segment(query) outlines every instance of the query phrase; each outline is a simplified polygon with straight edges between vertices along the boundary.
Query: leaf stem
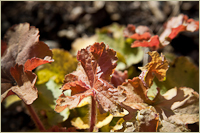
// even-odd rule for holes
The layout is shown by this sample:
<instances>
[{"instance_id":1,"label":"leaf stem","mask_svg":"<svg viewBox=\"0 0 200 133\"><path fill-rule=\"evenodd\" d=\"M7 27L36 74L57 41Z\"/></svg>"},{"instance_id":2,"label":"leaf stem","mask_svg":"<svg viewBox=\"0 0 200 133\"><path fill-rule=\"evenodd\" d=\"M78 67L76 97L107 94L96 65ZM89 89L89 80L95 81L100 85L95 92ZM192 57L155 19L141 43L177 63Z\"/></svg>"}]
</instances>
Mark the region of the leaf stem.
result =
<instances>
[{"instance_id":1,"label":"leaf stem","mask_svg":"<svg viewBox=\"0 0 200 133\"><path fill-rule=\"evenodd\" d=\"M41 131L46 131L46 128L45 130L44 126L36 113L31 105L26 105L28 104L24 103L30 114L32 119L34 122L37 128Z\"/></svg>"},{"instance_id":2,"label":"leaf stem","mask_svg":"<svg viewBox=\"0 0 200 133\"><path fill-rule=\"evenodd\" d=\"M149 55L146 53L150 51L148 47L147 48L145 47L143 48L144 52L143 61L143 66L145 66L149 61Z\"/></svg>"},{"instance_id":3,"label":"leaf stem","mask_svg":"<svg viewBox=\"0 0 200 133\"><path fill-rule=\"evenodd\" d=\"M96 102L93 96L91 98L91 109L90 122L90 127L89 131L92 132L93 132L96 121Z\"/></svg>"}]
</instances>

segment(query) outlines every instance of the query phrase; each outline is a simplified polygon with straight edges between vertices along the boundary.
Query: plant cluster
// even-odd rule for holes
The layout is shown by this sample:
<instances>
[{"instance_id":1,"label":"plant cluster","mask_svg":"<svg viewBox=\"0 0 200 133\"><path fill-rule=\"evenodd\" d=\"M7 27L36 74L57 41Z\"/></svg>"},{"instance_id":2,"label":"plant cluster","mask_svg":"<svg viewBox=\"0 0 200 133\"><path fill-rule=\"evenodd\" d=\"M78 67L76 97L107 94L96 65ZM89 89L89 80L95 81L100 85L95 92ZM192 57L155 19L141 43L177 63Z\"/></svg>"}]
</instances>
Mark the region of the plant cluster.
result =
<instances>
[{"instance_id":1,"label":"plant cluster","mask_svg":"<svg viewBox=\"0 0 200 133\"><path fill-rule=\"evenodd\" d=\"M158 50L161 50L168 45L181 31L194 32L199 30L199 22L189 18L182 14L172 18L164 25L164 29L161 35L154 35L147 26L135 26L131 24L126 27L115 24L96 30L96 35L90 38L81 38L76 40L72 45L72 49L70 52L60 49L51 49L43 42L39 41L39 30L27 23L15 25L10 28L5 35L1 43L1 100L6 107L11 106L14 102L19 101L24 103L37 127L36 131L49 131L70 132L85 131L96 132L100 131L113 132L154 132L158 131L163 132L191 131L190 126L199 124L199 103L198 84L199 80L198 73L198 68L187 58L183 56L171 58L163 53L159 54ZM143 67L139 67L142 73L137 73L134 65L142 61L148 62ZM147 47L148 51L146 54L142 48Z\"/></svg>"}]
</instances>

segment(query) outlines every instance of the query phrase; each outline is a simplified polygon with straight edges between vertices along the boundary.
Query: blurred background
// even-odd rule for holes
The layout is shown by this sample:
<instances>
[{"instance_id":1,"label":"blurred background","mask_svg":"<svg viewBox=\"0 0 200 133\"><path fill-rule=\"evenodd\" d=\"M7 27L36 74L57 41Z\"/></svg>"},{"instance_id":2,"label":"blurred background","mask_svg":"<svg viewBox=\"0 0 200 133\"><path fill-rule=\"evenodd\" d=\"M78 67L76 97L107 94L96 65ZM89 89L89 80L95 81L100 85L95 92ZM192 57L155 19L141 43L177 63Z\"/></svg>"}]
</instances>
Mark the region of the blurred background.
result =
<instances>
[{"instance_id":1,"label":"blurred background","mask_svg":"<svg viewBox=\"0 0 200 133\"><path fill-rule=\"evenodd\" d=\"M76 38L81 37L85 35L90 36L95 33L95 28L99 28L116 22L122 25L132 24L136 25L146 25L156 34L160 31L163 24L165 22L171 17L182 13L193 19L198 20L199 16L199 1L186 1L182 2L178 1L168 1L156 2L148 1L150 2L128 1L121 2L119 1L111 1L113 2L105 1L85 1L46 2L31 1L21 2L11 2L1 1L1 37L3 37L8 28L15 24L26 22L31 23L29 24L39 28L40 34L40 40L45 41L50 41L55 44L55 43L59 44L59 47L69 50L71 48L71 44Z\"/></svg>"},{"instance_id":2,"label":"blurred background","mask_svg":"<svg viewBox=\"0 0 200 133\"><path fill-rule=\"evenodd\" d=\"M199 1L163 1L159 2L153 1L142 2L138 1L111 1L113 2L105 1L77 1L47 2L31 1L21 2L1 1L1 38L3 39L4 34L12 25L27 22L31 25L39 28L40 40L45 42L52 48L58 47L70 51L72 42L77 38L85 36L91 36L95 33L95 29L109 25L115 22L121 25L127 26L128 24L141 25L146 25L152 30L154 34L161 34L163 24L171 17L177 16L182 13L195 20L199 20ZM20 105L16 105L9 109L5 109L1 105L1 131L27 131L35 128L34 124L30 118ZM190 34L182 33L170 43L176 53L180 55L187 55L194 59L195 64L199 67L199 33L195 32ZM177 42L180 44L172 45Z\"/></svg>"}]
</instances>

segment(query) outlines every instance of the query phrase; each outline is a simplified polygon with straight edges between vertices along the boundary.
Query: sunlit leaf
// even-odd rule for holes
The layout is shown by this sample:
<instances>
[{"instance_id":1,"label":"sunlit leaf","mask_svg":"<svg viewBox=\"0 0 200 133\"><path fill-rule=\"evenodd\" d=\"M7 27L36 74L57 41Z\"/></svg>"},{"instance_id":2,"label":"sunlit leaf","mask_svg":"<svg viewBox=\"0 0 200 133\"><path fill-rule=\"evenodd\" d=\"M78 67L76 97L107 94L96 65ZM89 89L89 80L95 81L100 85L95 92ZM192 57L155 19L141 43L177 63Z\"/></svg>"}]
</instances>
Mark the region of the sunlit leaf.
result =
<instances>
[{"instance_id":1,"label":"sunlit leaf","mask_svg":"<svg viewBox=\"0 0 200 133\"><path fill-rule=\"evenodd\" d=\"M71 109L77 107L79 103L80 103L82 99L88 96L93 96L97 101L102 110L100 111L109 111L113 113L117 112L118 108L116 104L114 99L110 96L112 96L112 88L115 88L109 83L111 80L111 75L112 75L117 64L116 65L117 60L116 56L116 52L111 49L110 49L103 43L95 43L91 46L89 46L85 49L80 50L77 55L77 59L80 61L78 65L77 70L65 76L65 79L64 84L61 89L63 90L63 92L70 89L71 91L71 95L73 96L66 96L63 94L61 94L57 101L57 104L55 110L60 113L63 109L67 107Z\"/></svg>"},{"instance_id":2,"label":"sunlit leaf","mask_svg":"<svg viewBox=\"0 0 200 133\"><path fill-rule=\"evenodd\" d=\"M144 67L140 67L138 68L142 70L142 72L139 77L140 77L140 78L143 82L146 85L144 86L150 87L152 85L154 77L156 76L156 78L160 81L161 81L165 80L166 76L166 71L168 70L169 64L168 66L168 62L165 58L164 55L159 56L158 52L156 51L152 51L154 52L148 52L148 53L151 57L151 61L146 65Z\"/></svg>"},{"instance_id":3,"label":"sunlit leaf","mask_svg":"<svg viewBox=\"0 0 200 133\"><path fill-rule=\"evenodd\" d=\"M199 92L199 70L197 66L189 60L189 58L181 56L182 57L175 58L174 61L169 64L169 69L166 74L166 80L162 82L155 80L156 85L162 90L168 90L176 86L177 87L188 87L192 88L196 91Z\"/></svg>"},{"instance_id":4,"label":"sunlit leaf","mask_svg":"<svg viewBox=\"0 0 200 133\"><path fill-rule=\"evenodd\" d=\"M193 124L197 122L199 122L199 94L192 89L190 88L183 87L181 88L175 88L171 89L164 94L163 96L159 95L155 98L155 101L154 106L161 116L162 124L162 128L159 130L163 131L167 131L166 129L167 127L171 127L172 128L168 131L182 131L182 129L187 130L186 124Z\"/></svg>"}]
</instances>

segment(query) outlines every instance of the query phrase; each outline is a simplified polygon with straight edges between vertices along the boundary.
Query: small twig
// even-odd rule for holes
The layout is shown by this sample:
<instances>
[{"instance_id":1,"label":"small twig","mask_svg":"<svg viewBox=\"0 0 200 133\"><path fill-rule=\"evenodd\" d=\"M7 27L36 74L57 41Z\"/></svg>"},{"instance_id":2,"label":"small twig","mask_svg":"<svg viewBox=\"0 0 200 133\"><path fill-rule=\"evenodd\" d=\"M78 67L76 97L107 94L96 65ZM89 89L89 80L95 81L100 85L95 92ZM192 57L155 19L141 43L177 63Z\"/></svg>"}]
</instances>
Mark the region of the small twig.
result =
<instances>
[{"instance_id":1,"label":"small twig","mask_svg":"<svg viewBox=\"0 0 200 133\"><path fill-rule=\"evenodd\" d=\"M32 119L34 122L37 128L41 131L46 131L45 127L44 126L40 120L38 116L31 105L26 105L28 104L24 103L30 114Z\"/></svg>"}]
</instances>

